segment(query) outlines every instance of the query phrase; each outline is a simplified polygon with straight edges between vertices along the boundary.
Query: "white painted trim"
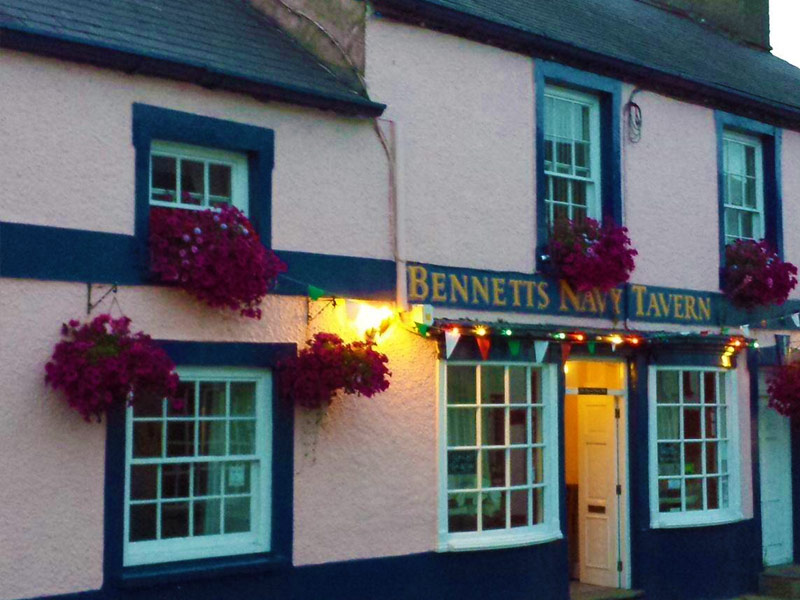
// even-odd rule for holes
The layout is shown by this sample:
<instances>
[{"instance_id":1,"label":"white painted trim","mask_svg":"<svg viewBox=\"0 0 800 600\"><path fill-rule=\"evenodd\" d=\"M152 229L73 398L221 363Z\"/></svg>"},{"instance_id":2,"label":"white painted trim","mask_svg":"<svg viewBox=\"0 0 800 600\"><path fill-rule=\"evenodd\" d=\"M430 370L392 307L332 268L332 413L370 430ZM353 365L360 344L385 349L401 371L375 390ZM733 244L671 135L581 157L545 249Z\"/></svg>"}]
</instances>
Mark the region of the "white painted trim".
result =
<instances>
[{"instance_id":1,"label":"white painted trim","mask_svg":"<svg viewBox=\"0 0 800 600\"><path fill-rule=\"evenodd\" d=\"M249 211L249 186L248 159L246 155L217 149L163 141L154 140L151 145L151 155L173 157L179 159L197 160L211 163L227 165L231 167L231 199L232 205L239 209L247 216ZM148 160L148 201L151 206L156 206L189 210L204 210L210 208L207 206L184 205L176 203L151 200L152 172L152 160Z\"/></svg>"},{"instance_id":2,"label":"white painted trim","mask_svg":"<svg viewBox=\"0 0 800 600\"><path fill-rule=\"evenodd\" d=\"M190 368L178 368L179 375L187 380L198 379L205 381L256 381L255 421L255 436L256 455L259 459L258 469L258 485L251 490L251 532L130 542L130 479L133 436L133 407L127 407L126 414L125 484L124 514L123 566L131 566L269 551L271 538L272 420L271 371L240 368ZM195 462L190 456L178 462Z\"/></svg>"},{"instance_id":3,"label":"white painted trim","mask_svg":"<svg viewBox=\"0 0 800 600\"><path fill-rule=\"evenodd\" d=\"M437 435L438 459L438 540L435 548L438 552L513 547L552 541L563 538L560 526L559 479L560 465L558 412L559 407L557 365L549 363L485 361L450 361L440 360L438 367ZM536 368L540 369L542 391L543 441L547 451L543 467L544 493L544 522L533 526L483 532L470 532L448 533L447 528L448 518L447 495L447 416L446 412L447 366L510 366ZM480 397L481 376L477 375L476 395ZM528 396L531 399L530 378L527 378Z\"/></svg>"},{"instance_id":4,"label":"white painted trim","mask_svg":"<svg viewBox=\"0 0 800 600\"><path fill-rule=\"evenodd\" d=\"M650 528L673 528L707 526L736 522L744 519L741 508L741 451L738 389L735 370L712 367L650 366L648 372L649 460ZM723 509L688 511L664 513L659 512L658 479L656 383L658 371L681 371L718 372L723 374L728 412L727 424L728 444L728 490L729 506Z\"/></svg>"}]
</instances>

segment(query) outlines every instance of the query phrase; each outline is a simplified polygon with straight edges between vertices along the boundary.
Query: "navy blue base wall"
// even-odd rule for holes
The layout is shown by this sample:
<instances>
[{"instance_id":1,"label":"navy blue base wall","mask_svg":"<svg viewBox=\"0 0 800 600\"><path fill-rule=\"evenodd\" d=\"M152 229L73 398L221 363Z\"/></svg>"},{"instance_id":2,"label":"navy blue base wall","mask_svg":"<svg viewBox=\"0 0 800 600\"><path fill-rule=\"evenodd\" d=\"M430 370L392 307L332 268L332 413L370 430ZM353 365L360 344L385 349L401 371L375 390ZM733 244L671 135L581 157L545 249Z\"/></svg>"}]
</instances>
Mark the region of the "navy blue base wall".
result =
<instances>
[{"instance_id":1,"label":"navy blue base wall","mask_svg":"<svg viewBox=\"0 0 800 600\"><path fill-rule=\"evenodd\" d=\"M125 589L108 586L99 591L55 597L59 600L220 600L226 598L245 600L451 600L502 598L506 600L567 600L568 594L566 543L558 542L515 549L456 553L427 553L396 557L352 561L294 568L288 567L259 574L221 576L187 583L144 586L133 589Z\"/></svg>"},{"instance_id":2,"label":"navy blue base wall","mask_svg":"<svg viewBox=\"0 0 800 600\"><path fill-rule=\"evenodd\" d=\"M732 598L748 591L755 591L758 583L758 574L761 569L760 539L755 520L750 519L739 523L698 528L664 529L634 532L635 563L634 567L633 588L646 590L646 600L702 599L707 600Z\"/></svg>"}]
</instances>

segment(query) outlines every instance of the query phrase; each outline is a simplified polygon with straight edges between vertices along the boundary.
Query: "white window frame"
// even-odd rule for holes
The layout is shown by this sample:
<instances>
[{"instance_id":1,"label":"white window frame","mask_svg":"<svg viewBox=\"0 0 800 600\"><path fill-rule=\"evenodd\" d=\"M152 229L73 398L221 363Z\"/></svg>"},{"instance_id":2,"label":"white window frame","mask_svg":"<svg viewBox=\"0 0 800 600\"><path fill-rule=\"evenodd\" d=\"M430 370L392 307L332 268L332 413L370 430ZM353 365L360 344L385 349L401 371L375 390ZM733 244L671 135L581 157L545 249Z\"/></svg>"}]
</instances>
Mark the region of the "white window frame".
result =
<instances>
[{"instance_id":1,"label":"white window frame","mask_svg":"<svg viewBox=\"0 0 800 600\"><path fill-rule=\"evenodd\" d=\"M262 370L239 368L178 368L178 375L185 380L218 381L223 382L256 381L256 412L255 443L256 453L252 456L258 460L258 484L253 486L251 505L251 532L130 542L130 516L131 474L133 439L133 406L126 409L125 479L123 557L123 567L244 554L269 552L270 548L271 532L271 479L272 431L271 372ZM138 461L160 464L203 462L191 457L144 459ZM230 454L220 458L225 460Z\"/></svg>"},{"instance_id":2,"label":"white window frame","mask_svg":"<svg viewBox=\"0 0 800 600\"><path fill-rule=\"evenodd\" d=\"M674 528L704 526L729 523L742 520L740 463L741 447L740 440L739 401L737 387L736 370L712 367L669 366L651 366L648 373L649 433L649 478L651 528ZM727 406L728 466L728 506L720 509L667 512L659 512L658 463L657 375L661 371L708 372L723 373Z\"/></svg>"},{"instance_id":3,"label":"white window frame","mask_svg":"<svg viewBox=\"0 0 800 600\"><path fill-rule=\"evenodd\" d=\"M723 151L723 173L722 182L723 188L722 192L723 200L723 221L721 225L723 229L725 242L727 245L737 239L749 239L762 240L765 235L764 186L763 157L763 144L761 139L755 136L747 135L729 130L724 130L722 135ZM754 148L755 152L755 178L756 208L752 209L744 206L744 196L740 207L729 203L727 176L728 171L727 166L728 160L727 141ZM753 238L747 238L733 235L727 231L727 210L733 210L742 213L751 213L759 215L759 231L753 230Z\"/></svg>"},{"instance_id":4,"label":"white window frame","mask_svg":"<svg viewBox=\"0 0 800 600\"><path fill-rule=\"evenodd\" d=\"M558 423L559 407L557 366L549 363L490 361L439 361L438 377L439 399L437 404L438 440L438 476L439 480L438 511L439 525L437 551L442 552L514 547L551 541L564 538L560 528L559 477L559 428ZM546 452L543 460L544 502L544 521L536 525L509 529L478 532L448 532L447 427L447 366L476 366L529 367L539 369L541 377L542 437ZM531 398L531 381L527 378L528 398ZM508 399L508 376L505 380L505 394ZM477 397L481 395L480 382L476 388Z\"/></svg>"},{"instance_id":5,"label":"white window frame","mask_svg":"<svg viewBox=\"0 0 800 600\"><path fill-rule=\"evenodd\" d=\"M599 221L602 215L601 127L600 122L600 101L597 96L557 86L547 85L544 94L544 129L543 134L546 145L548 132L547 122L550 117L546 107L548 98L570 102L589 107L590 161L589 159L590 177L583 177L561 173L547 169L544 155L541 157L545 179L545 188L547 184L547 177L567 179L587 182L587 193L586 216ZM556 203L549 199L553 195L546 189L544 198L545 216L549 228L554 227L553 208ZM572 219L571 203L567 205L559 202L560 205L568 206L568 212ZM553 158L555 161L555 147Z\"/></svg>"},{"instance_id":6,"label":"white window frame","mask_svg":"<svg viewBox=\"0 0 800 600\"><path fill-rule=\"evenodd\" d=\"M190 205L173 202L160 201L152 199L152 156L160 156L184 160L200 161L209 164L219 164L231 167L231 204L248 216L249 205L248 170L248 157L244 154L215 149L171 142L153 140L151 147L148 172L148 202L152 206L190 210L205 210L211 207L206 202L202 205ZM180 198L180 162L176 166L176 195ZM209 193L208 169L206 166L205 179L206 201Z\"/></svg>"}]
</instances>

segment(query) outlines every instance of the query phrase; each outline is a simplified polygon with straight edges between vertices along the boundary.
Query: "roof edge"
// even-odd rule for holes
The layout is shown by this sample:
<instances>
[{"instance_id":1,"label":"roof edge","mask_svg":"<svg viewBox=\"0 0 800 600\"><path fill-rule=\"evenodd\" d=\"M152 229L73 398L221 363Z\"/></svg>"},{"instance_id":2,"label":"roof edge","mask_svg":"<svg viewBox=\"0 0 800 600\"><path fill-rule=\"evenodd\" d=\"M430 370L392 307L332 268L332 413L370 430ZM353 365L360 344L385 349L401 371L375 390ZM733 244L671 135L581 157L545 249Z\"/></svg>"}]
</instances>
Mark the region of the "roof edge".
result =
<instances>
[{"instance_id":1,"label":"roof edge","mask_svg":"<svg viewBox=\"0 0 800 600\"><path fill-rule=\"evenodd\" d=\"M613 57L527 31L509 24L504 24L455 9L432 4L424 0L370 0L382 16L440 31L538 58L562 63L582 70L594 72L676 97L707 105L712 101L717 108L763 121L766 116L771 123L800 130L800 108L750 95L745 92L706 81L688 78L677 72L671 72Z\"/></svg>"},{"instance_id":2,"label":"roof edge","mask_svg":"<svg viewBox=\"0 0 800 600\"><path fill-rule=\"evenodd\" d=\"M251 95L260 101L277 101L336 112L351 116L366 117L377 117L383 113L387 106L353 94L353 98L342 95L321 93L302 87L248 78L211 68L205 65L175 60L154 54L139 53L109 45L89 43L66 36L56 36L4 23L0 28L0 47L32 54L107 68L133 75L146 75L192 83L210 89L218 89Z\"/></svg>"}]
</instances>

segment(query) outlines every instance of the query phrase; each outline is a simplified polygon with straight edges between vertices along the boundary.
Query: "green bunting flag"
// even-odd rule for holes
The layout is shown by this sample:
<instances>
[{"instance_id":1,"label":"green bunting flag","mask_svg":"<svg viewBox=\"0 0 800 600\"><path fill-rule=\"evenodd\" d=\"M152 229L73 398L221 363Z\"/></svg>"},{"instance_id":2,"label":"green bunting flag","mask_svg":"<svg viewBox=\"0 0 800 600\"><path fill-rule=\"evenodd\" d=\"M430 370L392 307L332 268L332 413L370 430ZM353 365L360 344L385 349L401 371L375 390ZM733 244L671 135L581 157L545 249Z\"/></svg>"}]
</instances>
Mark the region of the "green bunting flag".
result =
<instances>
[{"instance_id":1,"label":"green bunting flag","mask_svg":"<svg viewBox=\"0 0 800 600\"><path fill-rule=\"evenodd\" d=\"M596 350L596 342L592 341L588 341L590 342L587 342L587 346L588 350L591 355L594 355Z\"/></svg>"},{"instance_id":2,"label":"green bunting flag","mask_svg":"<svg viewBox=\"0 0 800 600\"><path fill-rule=\"evenodd\" d=\"M521 345L521 341L518 339L508 339L508 345L509 351L512 357L518 357L520 353Z\"/></svg>"},{"instance_id":3,"label":"green bunting flag","mask_svg":"<svg viewBox=\"0 0 800 600\"><path fill-rule=\"evenodd\" d=\"M430 326L426 324L418 322L415 322L415 325L418 331L421 336L426 337Z\"/></svg>"},{"instance_id":4,"label":"green bunting flag","mask_svg":"<svg viewBox=\"0 0 800 600\"><path fill-rule=\"evenodd\" d=\"M315 301L318 300L325 295L325 291L318 287L312 285L308 285L307 291L310 298Z\"/></svg>"}]
</instances>

